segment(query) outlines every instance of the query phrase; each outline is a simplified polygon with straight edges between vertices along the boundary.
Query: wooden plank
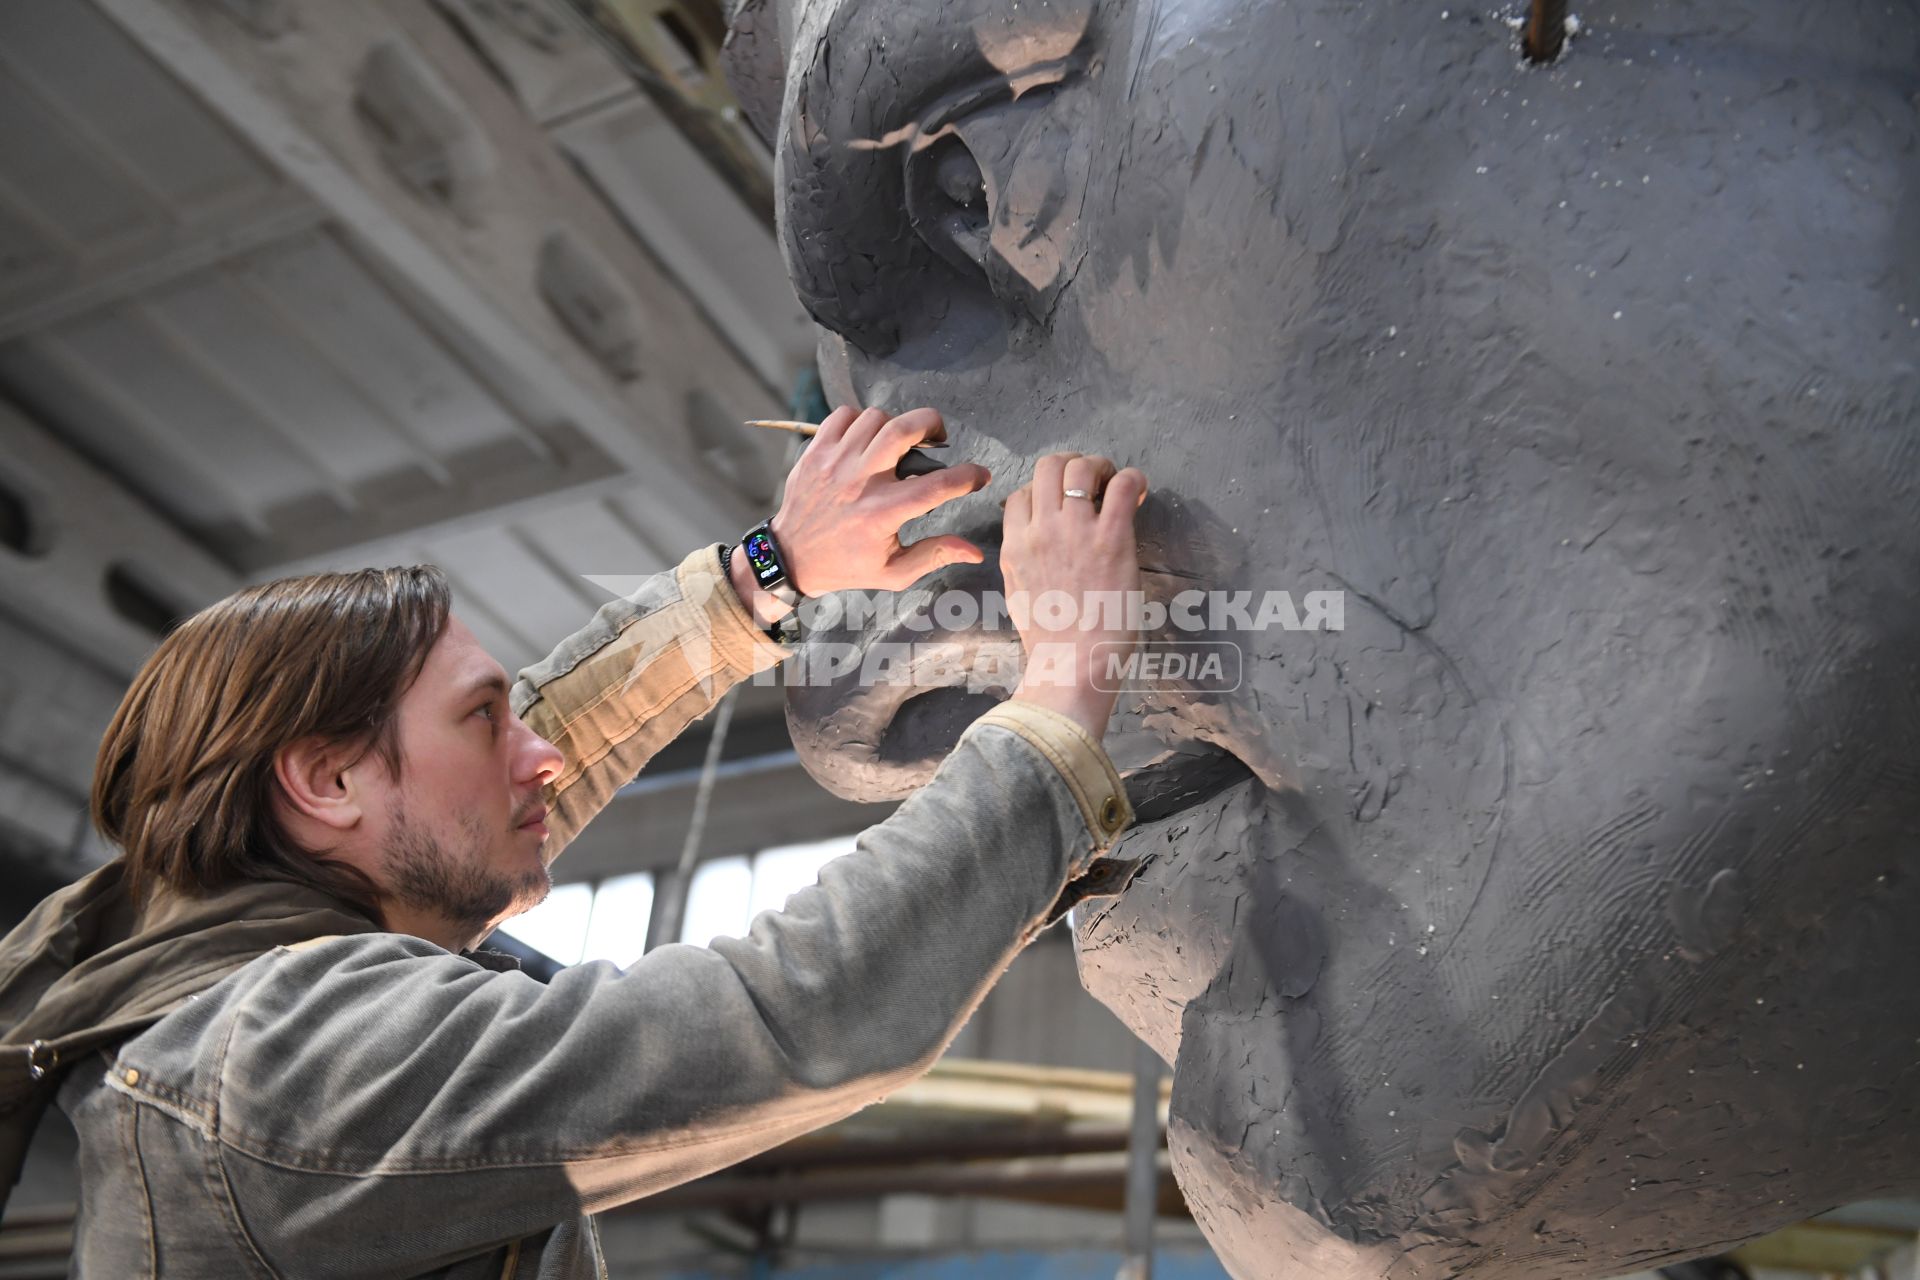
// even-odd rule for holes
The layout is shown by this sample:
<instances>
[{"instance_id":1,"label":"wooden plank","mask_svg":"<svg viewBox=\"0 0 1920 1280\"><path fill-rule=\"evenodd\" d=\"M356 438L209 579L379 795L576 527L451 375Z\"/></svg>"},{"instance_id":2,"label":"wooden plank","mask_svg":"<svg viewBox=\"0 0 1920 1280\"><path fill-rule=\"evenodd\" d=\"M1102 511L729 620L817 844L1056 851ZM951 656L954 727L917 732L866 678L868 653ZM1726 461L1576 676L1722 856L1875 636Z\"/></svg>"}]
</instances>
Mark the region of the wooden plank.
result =
<instances>
[{"instance_id":1,"label":"wooden plank","mask_svg":"<svg viewBox=\"0 0 1920 1280\"><path fill-rule=\"evenodd\" d=\"M1782 1229L1733 1251L1731 1257L1749 1267L1841 1275L1853 1274L1916 1239L1913 1232L1898 1228L1810 1221Z\"/></svg>"}]
</instances>

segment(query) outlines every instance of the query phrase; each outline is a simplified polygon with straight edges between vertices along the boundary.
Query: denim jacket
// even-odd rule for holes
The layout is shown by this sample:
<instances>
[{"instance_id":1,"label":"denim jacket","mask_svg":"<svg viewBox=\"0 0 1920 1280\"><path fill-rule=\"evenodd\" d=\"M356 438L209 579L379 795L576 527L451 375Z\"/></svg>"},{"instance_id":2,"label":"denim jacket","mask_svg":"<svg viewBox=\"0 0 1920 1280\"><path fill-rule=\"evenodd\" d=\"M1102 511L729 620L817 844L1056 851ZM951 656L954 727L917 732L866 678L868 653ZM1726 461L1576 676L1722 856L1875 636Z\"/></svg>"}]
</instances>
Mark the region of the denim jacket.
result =
<instances>
[{"instance_id":1,"label":"denim jacket","mask_svg":"<svg viewBox=\"0 0 1920 1280\"><path fill-rule=\"evenodd\" d=\"M82 1193L73 1274L103 1280L143 1277L597 1277L606 1273L590 1215L719 1169L868 1105L928 1068L1020 948L1038 931L1065 883L1111 844L1132 813L1103 748L1071 720L1022 704L1004 704L972 725L931 781L777 913L761 914L744 938L658 948L624 971L600 961L566 969L547 985L403 934L364 932L276 947L190 998L132 1039L73 1064L58 1099L81 1135ZM514 707L568 758L549 795L551 847L556 853L650 757L736 682L784 656L752 623L709 547L606 608L516 682Z\"/></svg>"}]
</instances>

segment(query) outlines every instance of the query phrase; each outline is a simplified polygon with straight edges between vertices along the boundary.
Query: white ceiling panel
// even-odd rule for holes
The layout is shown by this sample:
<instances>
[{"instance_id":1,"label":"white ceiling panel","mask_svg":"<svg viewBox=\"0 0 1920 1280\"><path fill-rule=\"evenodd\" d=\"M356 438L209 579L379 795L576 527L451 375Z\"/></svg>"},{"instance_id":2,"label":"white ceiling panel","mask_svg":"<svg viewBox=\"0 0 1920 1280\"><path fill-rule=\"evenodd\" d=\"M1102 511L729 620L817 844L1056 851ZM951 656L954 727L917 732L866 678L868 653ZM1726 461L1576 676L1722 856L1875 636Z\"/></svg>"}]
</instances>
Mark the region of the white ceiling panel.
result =
<instances>
[{"instance_id":1,"label":"white ceiling panel","mask_svg":"<svg viewBox=\"0 0 1920 1280\"><path fill-rule=\"evenodd\" d=\"M301 232L0 345L0 377L36 413L236 566L251 571L448 519L477 508L590 482L618 471L593 444L558 426L530 423L330 232Z\"/></svg>"},{"instance_id":2,"label":"white ceiling panel","mask_svg":"<svg viewBox=\"0 0 1920 1280\"><path fill-rule=\"evenodd\" d=\"M437 0L437 5L473 43L531 117L544 123L571 115L602 101L635 93L633 81L559 4L500 3L496 0Z\"/></svg>"},{"instance_id":3,"label":"white ceiling panel","mask_svg":"<svg viewBox=\"0 0 1920 1280\"><path fill-rule=\"evenodd\" d=\"M86 381L84 367L71 360L57 343L44 342L28 348L18 343L0 347L0 383L32 420L120 481L128 470L143 478L138 495L188 532L213 526L244 499L220 468L217 460L181 452L174 431L138 406L119 399L106 387ZM178 495L182 505L178 511L167 511L147 495L157 490ZM57 419L36 409L51 397L58 397L62 412ZM115 452L109 460L99 453L101 437L111 438ZM81 430L65 424L85 424Z\"/></svg>"},{"instance_id":4,"label":"white ceiling panel","mask_svg":"<svg viewBox=\"0 0 1920 1280\"><path fill-rule=\"evenodd\" d=\"M88 315L0 350L0 371L29 385L37 381L10 362L13 346L22 347L56 383L41 387L45 398L56 404L70 404L73 391L88 387L118 411L107 415L63 414L55 420L92 456L109 461L148 500L180 520L205 497L167 485L162 454L188 460L195 472L218 470L224 499L214 522L261 525L270 509L307 496L316 490L312 464L287 442L261 426L256 409L238 398L141 303Z\"/></svg>"},{"instance_id":5,"label":"white ceiling panel","mask_svg":"<svg viewBox=\"0 0 1920 1280\"><path fill-rule=\"evenodd\" d=\"M112 156L90 142L72 121L48 107L8 65L0 79L0 175L4 175L6 202L18 218L32 221L49 252L80 257L88 246L158 235L169 222L163 202L135 180Z\"/></svg>"},{"instance_id":6,"label":"white ceiling panel","mask_svg":"<svg viewBox=\"0 0 1920 1280\"><path fill-rule=\"evenodd\" d=\"M634 529L646 544L661 547L674 563L690 550L687 525L656 494L676 481L674 477L665 475L647 475L630 491L606 499L620 519ZM709 532L698 536L713 535L715 540L745 532L745 526L735 529L720 516L701 522L700 528Z\"/></svg>"},{"instance_id":7,"label":"white ceiling panel","mask_svg":"<svg viewBox=\"0 0 1920 1280\"><path fill-rule=\"evenodd\" d=\"M557 568L511 527L494 526L431 541L424 546L424 559L443 567L457 583L463 600L481 607L521 641L515 654L494 653L504 663L523 663L544 655L558 640L580 627L605 597L583 581Z\"/></svg>"},{"instance_id":8,"label":"white ceiling panel","mask_svg":"<svg viewBox=\"0 0 1920 1280\"><path fill-rule=\"evenodd\" d=\"M453 591L452 609L454 614L472 630L484 650L513 674L546 653L533 638L522 633L512 620L497 614L463 579L443 566ZM423 554L406 558L410 563L429 563Z\"/></svg>"},{"instance_id":9,"label":"white ceiling panel","mask_svg":"<svg viewBox=\"0 0 1920 1280\"><path fill-rule=\"evenodd\" d=\"M346 511L358 508L352 487L421 464L424 456L412 445L406 427L319 357L298 333L279 323L273 308L220 273L212 273L150 295L141 310L185 360L246 408L252 427L285 445L288 456L307 464L300 489L332 494Z\"/></svg>"},{"instance_id":10,"label":"white ceiling panel","mask_svg":"<svg viewBox=\"0 0 1920 1280\"><path fill-rule=\"evenodd\" d=\"M225 200L244 200L273 186L271 174L223 125L91 6L69 0L11 0L0 7L0 58L15 89L54 106L69 129L141 189L173 210L194 211Z\"/></svg>"},{"instance_id":11,"label":"white ceiling panel","mask_svg":"<svg viewBox=\"0 0 1920 1280\"><path fill-rule=\"evenodd\" d=\"M612 505L604 502L586 502L553 508L521 520L517 527L530 545L538 549L546 560L583 583L590 594L599 595L588 578L625 577L650 574L669 567L691 548L658 548L651 545Z\"/></svg>"},{"instance_id":12,"label":"white ceiling panel","mask_svg":"<svg viewBox=\"0 0 1920 1280\"><path fill-rule=\"evenodd\" d=\"M255 291L276 311L281 322L309 344L315 355L352 380L389 422L404 422L409 433L439 466L460 453L511 438L531 441L522 424L481 381L422 326L339 240L329 236L305 236L234 263L236 280Z\"/></svg>"}]
</instances>

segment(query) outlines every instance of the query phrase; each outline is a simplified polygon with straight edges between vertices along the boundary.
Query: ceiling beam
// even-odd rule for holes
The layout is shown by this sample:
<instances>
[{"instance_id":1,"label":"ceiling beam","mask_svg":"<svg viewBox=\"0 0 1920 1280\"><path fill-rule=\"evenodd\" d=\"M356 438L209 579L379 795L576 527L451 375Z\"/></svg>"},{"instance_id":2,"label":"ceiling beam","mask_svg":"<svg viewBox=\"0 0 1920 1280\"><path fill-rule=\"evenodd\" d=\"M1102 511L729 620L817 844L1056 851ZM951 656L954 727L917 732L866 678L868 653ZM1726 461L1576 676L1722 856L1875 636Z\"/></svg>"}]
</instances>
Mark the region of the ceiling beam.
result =
<instances>
[{"instance_id":1,"label":"ceiling beam","mask_svg":"<svg viewBox=\"0 0 1920 1280\"><path fill-rule=\"evenodd\" d=\"M118 304L253 250L311 231L325 221L325 212L310 201L284 196L266 205L230 215L157 247L146 240L107 261L94 262L15 297L0 301L0 343L52 327L81 314Z\"/></svg>"}]
</instances>

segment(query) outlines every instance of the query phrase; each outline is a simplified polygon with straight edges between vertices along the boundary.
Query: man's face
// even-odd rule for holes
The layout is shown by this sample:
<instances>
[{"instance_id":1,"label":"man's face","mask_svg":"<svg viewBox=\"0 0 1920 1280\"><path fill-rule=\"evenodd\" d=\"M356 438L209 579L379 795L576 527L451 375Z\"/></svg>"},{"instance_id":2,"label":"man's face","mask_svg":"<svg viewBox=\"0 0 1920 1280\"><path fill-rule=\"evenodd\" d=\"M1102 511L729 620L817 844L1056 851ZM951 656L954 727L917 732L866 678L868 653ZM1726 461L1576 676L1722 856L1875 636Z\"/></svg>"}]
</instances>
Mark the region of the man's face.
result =
<instances>
[{"instance_id":1,"label":"man's face","mask_svg":"<svg viewBox=\"0 0 1920 1280\"><path fill-rule=\"evenodd\" d=\"M551 884L543 851L547 838L542 788L560 767L560 753L510 712L506 671L482 649L470 630L454 617L429 653L417 680L400 699L395 730L403 769L395 780L370 756L373 794L368 834L378 849L379 878L390 901L389 917L438 917L466 936L478 937L505 918L531 908L545 897Z\"/></svg>"},{"instance_id":2,"label":"man's face","mask_svg":"<svg viewBox=\"0 0 1920 1280\"><path fill-rule=\"evenodd\" d=\"M1197 0L961 0L936 6L810 0L795 7L777 139L785 253L800 296L821 323L829 393L857 404L940 406L958 445L999 479L925 523L992 543L1002 498L1048 450L1099 452L1150 476L1140 551L1150 590L1345 591L1344 632L1238 631L1246 678L1224 695L1168 684L1123 700L1108 747L1162 795L1119 853L1146 864L1125 895L1080 916L1085 982L1176 1065L1174 1163L1216 1246L1240 1275L1291 1262L1326 1276L1441 1273L1478 1250L1592 1270L1764 1225L1760 1211L1679 1195L1707 1152L1721 1187L1767 1184L1776 1219L1885 1184L1890 1154L1863 1138L1840 1160L1729 1150L1730 1117L1774 1118L1895 1068L1792 1047L1838 1041L1811 1000L1789 1018L1779 993L1890 969L1884 929L1794 932L1791 905L1879 901L1891 848L1913 837L1913 783L1897 774L1920 719L1910 654L1920 617L1906 579L1920 555L1912 495L1920 470L1920 239L1913 236L1917 13L1791 3L1612 2L1553 69L1523 67L1512 30L1478 6ZM810 768L840 791L875 799L924 781L980 700L847 683L789 695L795 737ZM913 594L994 586L990 572L955 568ZM1920 1032L1920 1008L1882 998L1870 1016ZM1633 1188L1646 1214L1616 1225L1598 1212ZM1684 1021L1716 1030L1662 1047L1652 1031ZM1782 1073L1794 1087L1762 1107L1753 1081ZM1772 936L1794 943L1743 955L1734 939ZM884 617L867 638L924 638Z\"/></svg>"}]
</instances>

